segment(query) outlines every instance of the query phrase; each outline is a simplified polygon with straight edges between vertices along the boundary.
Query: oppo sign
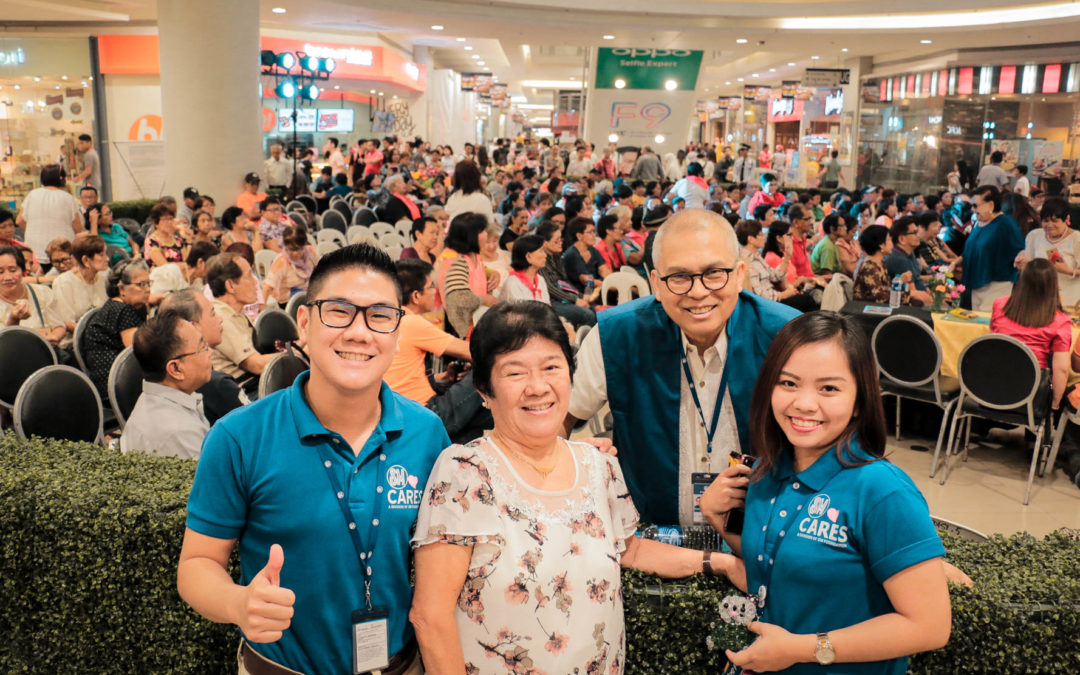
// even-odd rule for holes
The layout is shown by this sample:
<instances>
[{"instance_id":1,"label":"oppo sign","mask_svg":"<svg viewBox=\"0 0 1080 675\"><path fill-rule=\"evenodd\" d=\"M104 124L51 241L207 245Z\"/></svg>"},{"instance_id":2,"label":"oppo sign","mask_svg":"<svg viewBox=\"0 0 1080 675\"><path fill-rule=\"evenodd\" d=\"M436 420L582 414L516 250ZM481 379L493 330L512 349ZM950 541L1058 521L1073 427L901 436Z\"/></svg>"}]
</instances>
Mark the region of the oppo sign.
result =
<instances>
[{"instance_id":1,"label":"oppo sign","mask_svg":"<svg viewBox=\"0 0 1080 675\"><path fill-rule=\"evenodd\" d=\"M691 50L649 49L625 48L612 48L611 53L617 56L628 56L632 58L646 57L653 58L670 56L683 57L691 56Z\"/></svg>"}]
</instances>

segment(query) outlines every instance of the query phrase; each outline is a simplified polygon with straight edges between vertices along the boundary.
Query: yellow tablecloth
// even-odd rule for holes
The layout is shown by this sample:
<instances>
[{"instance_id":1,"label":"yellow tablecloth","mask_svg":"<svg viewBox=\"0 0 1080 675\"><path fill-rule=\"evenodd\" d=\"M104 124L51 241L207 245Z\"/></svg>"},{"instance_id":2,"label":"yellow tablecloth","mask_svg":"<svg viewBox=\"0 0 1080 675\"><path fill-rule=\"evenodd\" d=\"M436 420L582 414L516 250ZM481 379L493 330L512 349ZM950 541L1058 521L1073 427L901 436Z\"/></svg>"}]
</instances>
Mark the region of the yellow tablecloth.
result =
<instances>
[{"instance_id":1,"label":"yellow tablecloth","mask_svg":"<svg viewBox=\"0 0 1080 675\"><path fill-rule=\"evenodd\" d=\"M973 320L969 321L946 319L940 314L934 314L934 331L942 346L942 360L941 375L949 377L958 378L957 364L959 356L964 347L979 336L990 333L990 327L988 323L983 323ZM1075 346L1080 329L1075 323L1072 327L1073 345ZM975 316L988 318L992 315L988 312L972 312Z\"/></svg>"}]
</instances>

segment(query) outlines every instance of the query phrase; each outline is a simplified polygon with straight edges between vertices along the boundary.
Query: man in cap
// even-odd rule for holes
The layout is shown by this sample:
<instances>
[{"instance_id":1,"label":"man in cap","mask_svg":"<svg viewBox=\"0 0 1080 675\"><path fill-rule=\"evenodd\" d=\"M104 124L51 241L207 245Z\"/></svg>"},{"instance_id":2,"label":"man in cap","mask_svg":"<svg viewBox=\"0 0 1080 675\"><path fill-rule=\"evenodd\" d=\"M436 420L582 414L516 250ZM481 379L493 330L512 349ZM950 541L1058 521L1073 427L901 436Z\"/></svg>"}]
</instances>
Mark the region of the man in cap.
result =
<instances>
[{"instance_id":1,"label":"man in cap","mask_svg":"<svg viewBox=\"0 0 1080 675\"><path fill-rule=\"evenodd\" d=\"M193 213L195 209L195 202L199 199L200 195L199 191L193 187L184 188L182 195L183 203L178 209L176 219L185 221L192 224Z\"/></svg>"},{"instance_id":2,"label":"man in cap","mask_svg":"<svg viewBox=\"0 0 1080 675\"><path fill-rule=\"evenodd\" d=\"M244 189L237 198L236 205L242 209L245 213L250 215L267 196L266 192L261 192L259 188L261 180L260 176L254 172L250 172L244 176ZM262 216L256 216L258 219Z\"/></svg>"}]
</instances>

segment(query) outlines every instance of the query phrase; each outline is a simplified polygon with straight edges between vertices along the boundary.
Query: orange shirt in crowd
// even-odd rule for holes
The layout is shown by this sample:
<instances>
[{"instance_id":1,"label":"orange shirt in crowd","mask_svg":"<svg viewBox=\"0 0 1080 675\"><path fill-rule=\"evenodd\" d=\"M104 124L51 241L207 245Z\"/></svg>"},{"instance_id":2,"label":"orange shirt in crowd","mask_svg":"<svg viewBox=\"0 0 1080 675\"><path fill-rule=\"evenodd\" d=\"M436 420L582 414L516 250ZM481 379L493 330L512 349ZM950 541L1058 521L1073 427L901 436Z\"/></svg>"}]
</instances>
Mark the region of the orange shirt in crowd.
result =
<instances>
[{"instance_id":1,"label":"orange shirt in crowd","mask_svg":"<svg viewBox=\"0 0 1080 675\"><path fill-rule=\"evenodd\" d=\"M265 192L251 193L245 190L237 197L236 204L245 213L249 213L254 207L256 203L261 202L268 196Z\"/></svg>"},{"instance_id":2,"label":"orange shirt in crowd","mask_svg":"<svg viewBox=\"0 0 1080 675\"><path fill-rule=\"evenodd\" d=\"M384 376L384 380L392 390L423 405L434 396L435 392L428 381L425 365L425 357L428 352L440 357L455 338L420 316L406 309L399 328L399 339L398 348L391 365Z\"/></svg>"}]
</instances>

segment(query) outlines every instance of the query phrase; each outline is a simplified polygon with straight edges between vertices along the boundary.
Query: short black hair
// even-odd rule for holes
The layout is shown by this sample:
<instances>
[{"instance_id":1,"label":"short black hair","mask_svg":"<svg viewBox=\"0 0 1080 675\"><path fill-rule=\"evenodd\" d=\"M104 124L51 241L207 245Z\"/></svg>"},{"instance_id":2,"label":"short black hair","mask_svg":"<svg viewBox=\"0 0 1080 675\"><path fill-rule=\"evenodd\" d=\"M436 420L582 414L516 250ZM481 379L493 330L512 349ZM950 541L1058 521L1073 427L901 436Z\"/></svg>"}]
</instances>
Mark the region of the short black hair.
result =
<instances>
[{"instance_id":1,"label":"short black hair","mask_svg":"<svg viewBox=\"0 0 1080 675\"><path fill-rule=\"evenodd\" d=\"M926 210L930 211L934 211L937 207L941 200L939 196L931 194L924 197L924 205Z\"/></svg>"},{"instance_id":2,"label":"short black hair","mask_svg":"<svg viewBox=\"0 0 1080 675\"><path fill-rule=\"evenodd\" d=\"M401 287L403 305L409 303L414 292L424 293L434 267L425 261L418 259L401 259L394 264Z\"/></svg>"},{"instance_id":3,"label":"short black hair","mask_svg":"<svg viewBox=\"0 0 1080 675\"><path fill-rule=\"evenodd\" d=\"M282 201L277 196L271 195L267 195L260 203L259 207L261 211L266 211L268 206L273 205L281 205Z\"/></svg>"},{"instance_id":4,"label":"short black hair","mask_svg":"<svg viewBox=\"0 0 1080 675\"><path fill-rule=\"evenodd\" d=\"M575 194L564 199L564 211L568 220L572 219L577 217L584 207L585 201L584 196Z\"/></svg>"},{"instance_id":5,"label":"short black hair","mask_svg":"<svg viewBox=\"0 0 1080 675\"><path fill-rule=\"evenodd\" d=\"M0 208L0 224L4 223L15 218L14 214L6 209Z\"/></svg>"},{"instance_id":6,"label":"short black hair","mask_svg":"<svg viewBox=\"0 0 1080 675\"><path fill-rule=\"evenodd\" d=\"M426 228L428 222L438 222L434 217L428 216L421 216L421 217L413 220L410 231L412 239L414 243Z\"/></svg>"},{"instance_id":7,"label":"short black hair","mask_svg":"<svg viewBox=\"0 0 1080 675\"><path fill-rule=\"evenodd\" d=\"M347 175L344 173L340 173L335 175L333 179L336 186L337 185L347 185L348 179Z\"/></svg>"},{"instance_id":8,"label":"short black hair","mask_svg":"<svg viewBox=\"0 0 1080 675\"><path fill-rule=\"evenodd\" d=\"M1028 167L1022 164L1018 164L1014 167L1022 176L1026 176L1028 173Z\"/></svg>"},{"instance_id":9,"label":"short black hair","mask_svg":"<svg viewBox=\"0 0 1080 675\"><path fill-rule=\"evenodd\" d=\"M927 229L934 222L941 222L941 217L934 210L928 210L920 213L916 216L916 222L918 226Z\"/></svg>"},{"instance_id":10,"label":"short black hair","mask_svg":"<svg viewBox=\"0 0 1080 675\"><path fill-rule=\"evenodd\" d=\"M536 234L526 234L515 239L511 255L511 268L516 271L524 271L530 266L526 256L543 247L545 239Z\"/></svg>"},{"instance_id":11,"label":"short black hair","mask_svg":"<svg viewBox=\"0 0 1080 675\"><path fill-rule=\"evenodd\" d=\"M1045 200L1039 215L1041 220L1045 221L1049 219L1068 220L1070 213L1069 203L1064 198L1058 197L1050 197Z\"/></svg>"},{"instance_id":12,"label":"short black hair","mask_svg":"<svg viewBox=\"0 0 1080 675\"><path fill-rule=\"evenodd\" d=\"M748 245L750 238L758 236L763 229L759 221L755 220L741 220L736 225L734 229L739 245L744 246Z\"/></svg>"},{"instance_id":13,"label":"short black hair","mask_svg":"<svg viewBox=\"0 0 1080 675\"><path fill-rule=\"evenodd\" d=\"M40 171L39 179L43 187L55 187L64 188L66 183L66 172L62 165L58 164L46 164Z\"/></svg>"},{"instance_id":14,"label":"short black hair","mask_svg":"<svg viewBox=\"0 0 1080 675\"><path fill-rule=\"evenodd\" d=\"M196 267L199 261L208 260L220 252L219 247L210 242L202 241L195 241L190 247L185 262L188 267Z\"/></svg>"},{"instance_id":15,"label":"short black hair","mask_svg":"<svg viewBox=\"0 0 1080 675\"><path fill-rule=\"evenodd\" d=\"M881 225L869 225L861 231L858 241L864 253L869 256L877 254L885 244L886 239L889 235L889 229Z\"/></svg>"},{"instance_id":16,"label":"short black hair","mask_svg":"<svg viewBox=\"0 0 1080 675\"><path fill-rule=\"evenodd\" d=\"M402 289L393 261L387 253L381 249L365 243L346 246L331 252L320 258L310 277L307 291L309 300L316 299L321 288L328 278L334 274L353 268L360 268L383 275L393 283L400 304L402 296Z\"/></svg>"},{"instance_id":17,"label":"short black hair","mask_svg":"<svg viewBox=\"0 0 1080 675\"><path fill-rule=\"evenodd\" d=\"M237 253L226 251L210 258L207 263L206 271L207 277L206 282L215 298L224 296L227 292L226 281L236 281L243 276L243 271L236 262L237 258L242 257Z\"/></svg>"},{"instance_id":18,"label":"short black hair","mask_svg":"<svg viewBox=\"0 0 1080 675\"><path fill-rule=\"evenodd\" d=\"M21 273L25 275L26 269L26 262L18 246L8 245L0 247L0 256L10 255L14 257L16 264L19 268Z\"/></svg>"},{"instance_id":19,"label":"short black hair","mask_svg":"<svg viewBox=\"0 0 1080 675\"><path fill-rule=\"evenodd\" d=\"M488 228L488 218L480 213L466 212L457 215L451 220L444 243L445 247L453 250L460 254L479 253L480 249L478 238L480 233Z\"/></svg>"},{"instance_id":20,"label":"short black hair","mask_svg":"<svg viewBox=\"0 0 1080 675\"><path fill-rule=\"evenodd\" d=\"M154 204L150 211L149 215L151 222L157 225L164 216L168 215L175 218L175 212L165 203L159 202Z\"/></svg>"},{"instance_id":21,"label":"short black hair","mask_svg":"<svg viewBox=\"0 0 1080 675\"><path fill-rule=\"evenodd\" d=\"M822 226L825 233L827 235L835 231L839 226L846 226L846 223L838 212L834 212L825 217L822 223Z\"/></svg>"},{"instance_id":22,"label":"short black hair","mask_svg":"<svg viewBox=\"0 0 1080 675\"><path fill-rule=\"evenodd\" d=\"M763 203L756 206L753 211L752 215L755 220L762 221L764 220L769 210L773 210L775 207L771 204Z\"/></svg>"},{"instance_id":23,"label":"short black hair","mask_svg":"<svg viewBox=\"0 0 1080 675\"><path fill-rule=\"evenodd\" d=\"M607 214L600 217L596 224L598 237L602 239L606 237L609 229L617 224L620 218L612 214Z\"/></svg>"},{"instance_id":24,"label":"short black hair","mask_svg":"<svg viewBox=\"0 0 1080 675\"><path fill-rule=\"evenodd\" d=\"M244 214L244 212L239 206L228 206L221 215L221 223L223 228L231 230L234 226L236 221L239 216Z\"/></svg>"},{"instance_id":25,"label":"short black hair","mask_svg":"<svg viewBox=\"0 0 1080 675\"><path fill-rule=\"evenodd\" d=\"M695 161L694 162L690 162L687 168L687 175L691 176L704 177L704 170L702 165Z\"/></svg>"},{"instance_id":26,"label":"short black hair","mask_svg":"<svg viewBox=\"0 0 1080 675\"><path fill-rule=\"evenodd\" d=\"M890 237L895 245L897 245L901 236L908 234L908 230L911 225L917 225L916 219L911 216L905 216L895 220L889 230Z\"/></svg>"},{"instance_id":27,"label":"short black hair","mask_svg":"<svg viewBox=\"0 0 1080 675\"><path fill-rule=\"evenodd\" d=\"M183 341L178 334L181 321L187 320L176 311L166 310L157 313L154 317L149 319L136 330L132 345L134 355L143 371L144 380L154 383L161 383L166 377L166 366L183 347Z\"/></svg>"},{"instance_id":28,"label":"short black hair","mask_svg":"<svg viewBox=\"0 0 1080 675\"><path fill-rule=\"evenodd\" d=\"M768 173L763 173L760 178L760 182L763 186L769 183L777 180L776 174Z\"/></svg>"},{"instance_id":29,"label":"short black hair","mask_svg":"<svg viewBox=\"0 0 1080 675\"><path fill-rule=\"evenodd\" d=\"M620 201L631 198L633 196L633 192L631 188L624 184L617 186L614 190L614 195L616 199Z\"/></svg>"},{"instance_id":30,"label":"short black hair","mask_svg":"<svg viewBox=\"0 0 1080 675\"><path fill-rule=\"evenodd\" d=\"M84 192L88 190L93 191L96 196L98 192L97 188L89 184L81 186L79 191L80 195Z\"/></svg>"},{"instance_id":31,"label":"short black hair","mask_svg":"<svg viewBox=\"0 0 1080 675\"><path fill-rule=\"evenodd\" d=\"M575 363L568 336L558 316L550 305L535 301L499 302L487 311L476 324L470 343L470 354L472 359L474 384L479 393L492 396L491 378L494 362L499 355L519 350L532 338L537 337L555 342L565 356L572 380L575 368Z\"/></svg>"},{"instance_id":32,"label":"short black hair","mask_svg":"<svg viewBox=\"0 0 1080 675\"><path fill-rule=\"evenodd\" d=\"M999 150L995 150L991 155L990 160L992 164L998 164L1002 162L1004 158L1003 152Z\"/></svg>"},{"instance_id":33,"label":"short black hair","mask_svg":"<svg viewBox=\"0 0 1080 675\"><path fill-rule=\"evenodd\" d=\"M561 232L563 228L553 221L545 220L540 223L535 230L535 234L540 237L545 242L551 239L554 234Z\"/></svg>"},{"instance_id":34,"label":"short black hair","mask_svg":"<svg viewBox=\"0 0 1080 675\"><path fill-rule=\"evenodd\" d=\"M899 210L903 210L912 199L911 195L905 194L898 194L895 200L895 204Z\"/></svg>"},{"instance_id":35,"label":"short black hair","mask_svg":"<svg viewBox=\"0 0 1080 675\"><path fill-rule=\"evenodd\" d=\"M978 186L974 191L973 196L979 196L985 201L992 201L995 212L999 212L1002 208L1003 194L996 186L990 185Z\"/></svg>"},{"instance_id":36,"label":"short black hair","mask_svg":"<svg viewBox=\"0 0 1080 675\"><path fill-rule=\"evenodd\" d=\"M594 225L592 219L581 217L575 217L567 222L564 233L564 245L567 249L577 243L577 239L579 235L583 235L587 228Z\"/></svg>"},{"instance_id":37,"label":"short black hair","mask_svg":"<svg viewBox=\"0 0 1080 675\"><path fill-rule=\"evenodd\" d=\"M78 139L80 141L85 141L90 142L93 140L92 139L91 135L83 133L85 134L79 134Z\"/></svg>"}]
</instances>

